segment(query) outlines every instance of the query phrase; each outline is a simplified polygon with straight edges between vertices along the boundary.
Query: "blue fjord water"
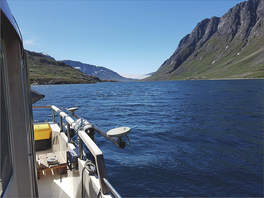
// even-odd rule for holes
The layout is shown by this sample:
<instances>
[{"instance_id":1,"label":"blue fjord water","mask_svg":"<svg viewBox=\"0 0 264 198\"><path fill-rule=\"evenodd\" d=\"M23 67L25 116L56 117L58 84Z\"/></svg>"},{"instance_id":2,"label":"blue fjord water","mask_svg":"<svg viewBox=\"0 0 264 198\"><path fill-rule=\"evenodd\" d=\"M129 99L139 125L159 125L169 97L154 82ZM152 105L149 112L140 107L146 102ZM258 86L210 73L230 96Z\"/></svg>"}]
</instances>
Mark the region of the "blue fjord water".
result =
<instances>
[{"instance_id":1,"label":"blue fjord water","mask_svg":"<svg viewBox=\"0 0 264 198\"><path fill-rule=\"evenodd\" d=\"M96 142L104 153L108 176L111 183L123 197L174 197L179 196L186 197L195 196L204 197L208 196L243 197L263 196L263 80L216 80L214 81L181 81L159 82L107 83L76 85L56 85L32 86L33 89L47 95L44 99L40 101L35 105L53 105L66 108L78 106L77 114L106 130L121 126L128 126L132 129L129 135L132 146L121 149L96 133ZM51 117L51 109L46 112L34 110L34 120L41 120L41 113L45 113Z\"/></svg>"}]
</instances>

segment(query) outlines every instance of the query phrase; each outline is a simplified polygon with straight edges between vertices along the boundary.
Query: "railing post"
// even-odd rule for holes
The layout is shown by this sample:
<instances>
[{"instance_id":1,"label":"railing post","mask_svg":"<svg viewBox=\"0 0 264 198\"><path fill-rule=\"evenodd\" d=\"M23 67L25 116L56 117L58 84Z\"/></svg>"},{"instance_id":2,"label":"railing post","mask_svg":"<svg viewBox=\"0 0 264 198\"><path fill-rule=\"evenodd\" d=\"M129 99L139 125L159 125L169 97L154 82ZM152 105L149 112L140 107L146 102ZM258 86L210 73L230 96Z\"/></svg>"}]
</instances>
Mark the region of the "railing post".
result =
<instances>
[{"instance_id":1,"label":"railing post","mask_svg":"<svg viewBox=\"0 0 264 198\"><path fill-rule=\"evenodd\" d=\"M54 109L52 109L52 115L54 124L55 122L55 116Z\"/></svg>"},{"instance_id":2,"label":"railing post","mask_svg":"<svg viewBox=\"0 0 264 198\"><path fill-rule=\"evenodd\" d=\"M83 158L83 142L81 138L79 137L78 136L79 140L79 156L82 161Z\"/></svg>"},{"instance_id":3,"label":"railing post","mask_svg":"<svg viewBox=\"0 0 264 198\"><path fill-rule=\"evenodd\" d=\"M68 142L70 139L70 125L67 121L67 130Z\"/></svg>"},{"instance_id":4,"label":"railing post","mask_svg":"<svg viewBox=\"0 0 264 198\"><path fill-rule=\"evenodd\" d=\"M59 114L60 122L60 132L63 132L62 120L62 116L60 115Z\"/></svg>"}]
</instances>

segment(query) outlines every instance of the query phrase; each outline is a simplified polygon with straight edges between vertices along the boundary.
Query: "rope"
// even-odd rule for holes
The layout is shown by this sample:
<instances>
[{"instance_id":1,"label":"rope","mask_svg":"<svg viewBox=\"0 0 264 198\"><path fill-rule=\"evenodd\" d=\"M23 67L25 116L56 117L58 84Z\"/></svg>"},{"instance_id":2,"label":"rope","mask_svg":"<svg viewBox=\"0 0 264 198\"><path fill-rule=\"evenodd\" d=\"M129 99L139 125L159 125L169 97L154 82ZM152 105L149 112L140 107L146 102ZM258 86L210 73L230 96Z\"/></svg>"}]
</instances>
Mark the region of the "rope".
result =
<instances>
[{"instance_id":1,"label":"rope","mask_svg":"<svg viewBox=\"0 0 264 198\"><path fill-rule=\"evenodd\" d=\"M96 171L95 163L94 165L93 162L90 160L86 160L84 168L88 171L90 175L94 174Z\"/></svg>"},{"instance_id":2,"label":"rope","mask_svg":"<svg viewBox=\"0 0 264 198\"><path fill-rule=\"evenodd\" d=\"M92 161L90 160L86 160L86 161L83 168L82 173L82 197L84 197L84 188L83 179L83 175L85 168L89 173L89 175L91 175L95 173L96 169L96 168Z\"/></svg>"},{"instance_id":3,"label":"rope","mask_svg":"<svg viewBox=\"0 0 264 198\"><path fill-rule=\"evenodd\" d=\"M84 127L82 126L84 121L86 120L81 118L80 120L80 124L76 124L77 125L76 129L74 126L74 129L76 132ZM77 121L79 120L76 120L77 123L79 123Z\"/></svg>"},{"instance_id":4,"label":"rope","mask_svg":"<svg viewBox=\"0 0 264 198\"><path fill-rule=\"evenodd\" d=\"M76 124L74 127L75 135L71 138L70 142L74 144L78 147L79 145L78 131L83 128L83 122L87 120L84 119L80 119L80 122L77 122L79 120L74 121L76 122Z\"/></svg>"}]
</instances>

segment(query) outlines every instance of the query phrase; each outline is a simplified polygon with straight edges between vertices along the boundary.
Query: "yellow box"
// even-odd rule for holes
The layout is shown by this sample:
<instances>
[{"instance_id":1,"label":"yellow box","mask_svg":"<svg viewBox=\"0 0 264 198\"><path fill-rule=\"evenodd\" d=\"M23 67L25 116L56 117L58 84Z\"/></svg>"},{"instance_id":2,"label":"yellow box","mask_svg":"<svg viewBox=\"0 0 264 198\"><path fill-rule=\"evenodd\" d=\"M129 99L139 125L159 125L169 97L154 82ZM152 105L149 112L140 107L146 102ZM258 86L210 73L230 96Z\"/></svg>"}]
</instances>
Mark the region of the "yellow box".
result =
<instances>
[{"instance_id":1,"label":"yellow box","mask_svg":"<svg viewBox=\"0 0 264 198\"><path fill-rule=\"evenodd\" d=\"M35 140L42 140L51 138L52 134L52 131L50 125L47 123L43 123L45 124L34 124L34 132Z\"/></svg>"}]
</instances>

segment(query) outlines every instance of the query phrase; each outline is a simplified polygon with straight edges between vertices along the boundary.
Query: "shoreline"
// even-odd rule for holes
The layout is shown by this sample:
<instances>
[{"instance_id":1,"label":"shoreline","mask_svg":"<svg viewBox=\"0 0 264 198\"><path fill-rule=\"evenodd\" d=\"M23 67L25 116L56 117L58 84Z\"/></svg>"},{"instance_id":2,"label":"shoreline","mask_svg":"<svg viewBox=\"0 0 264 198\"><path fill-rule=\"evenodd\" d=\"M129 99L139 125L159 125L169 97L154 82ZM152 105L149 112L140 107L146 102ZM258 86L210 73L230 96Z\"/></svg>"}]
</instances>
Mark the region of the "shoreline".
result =
<instances>
[{"instance_id":1,"label":"shoreline","mask_svg":"<svg viewBox=\"0 0 264 198\"><path fill-rule=\"evenodd\" d=\"M207 80L209 81L226 80L264 80L264 78L224 78L226 79L222 78L218 78L220 79L214 78L216 79L191 79L175 80L161 80L145 81L131 81L134 82L155 82L172 81L203 81L201 80L205 81ZM34 86L49 85L62 85L75 84L79 85L80 84L90 84L105 83L120 82L122 81L100 81L102 82L85 83L75 83L77 82L69 83L51 83L39 84L35 82L30 84L30 86Z\"/></svg>"}]
</instances>

